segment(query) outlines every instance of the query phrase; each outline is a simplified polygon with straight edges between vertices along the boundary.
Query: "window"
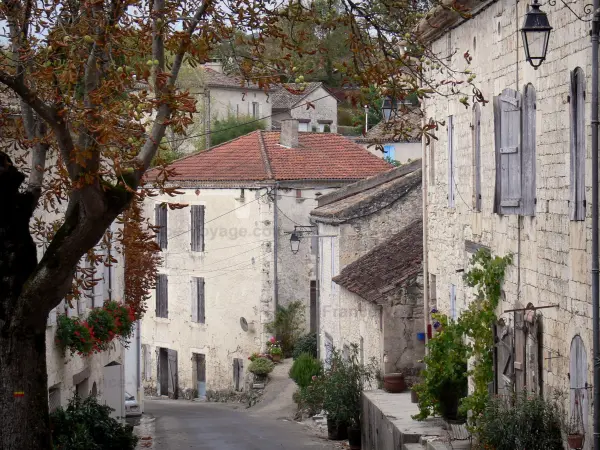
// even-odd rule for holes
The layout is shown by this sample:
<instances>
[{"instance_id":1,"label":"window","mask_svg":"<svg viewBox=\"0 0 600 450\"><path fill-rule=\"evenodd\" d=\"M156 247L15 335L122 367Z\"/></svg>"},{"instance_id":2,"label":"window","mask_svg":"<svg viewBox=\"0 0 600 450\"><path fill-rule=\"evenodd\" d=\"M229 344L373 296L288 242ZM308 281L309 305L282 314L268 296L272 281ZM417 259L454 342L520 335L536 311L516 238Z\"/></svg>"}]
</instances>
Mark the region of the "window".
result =
<instances>
[{"instance_id":1,"label":"window","mask_svg":"<svg viewBox=\"0 0 600 450\"><path fill-rule=\"evenodd\" d=\"M505 89L500 96L494 98L496 161L496 180L494 206L494 212L501 214L535 215L535 144L536 131L535 122L536 111L535 107L536 97L535 90L532 85L528 83L521 101L521 94L511 89Z\"/></svg>"},{"instance_id":2,"label":"window","mask_svg":"<svg viewBox=\"0 0 600 450\"><path fill-rule=\"evenodd\" d=\"M166 204L156 204L155 207L155 226L160 227L157 232L157 242L161 249L167 249L167 208Z\"/></svg>"},{"instance_id":3,"label":"window","mask_svg":"<svg viewBox=\"0 0 600 450\"><path fill-rule=\"evenodd\" d=\"M472 130L473 154L473 206L475 211L480 212L482 200L481 191L481 158L480 135L481 137L480 128L480 118L481 112L479 103L475 103L473 107Z\"/></svg>"},{"instance_id":4,"label":"window","mask_svg":"<svg viewBox=\"0 0 600 450\"><path fill-rule=\"evenodd\" d=\"M198 252L204 252L204 235L205 213L205 205L192 205L190 210L191 212L191 251Z\"/></svg>"},{"instance_id":5,"label":"window","mask_svg":"<svg viewBox=\"0 0 600 450\"><path fill-rule=\"evenodd\" d=\"M448 135L448 140L447 144L448 148L448 206L453 209L455 205L455 191L456 187L455 172L454 140L454 131L453 116L449 116L448 119L447 129Z\"/></svg>"},{"instance_id":6,"label":"window","mask_svg":"<svg viewBox=\"0 0 600 450\"><path fill-rule=\"evenodd\" d=\"M570 198L569 207L570 205L570 220L585 220L586 207L585 192L585 161L586 155L585 136L586 132L585 127L585 77L582 68L576 68L571 74L570 105Z\"/></svg>"},{"instance_id":7,"label":"window","mask_svg":"<svg viewBox=\"0 0 600 450\"><path fill-rule=\"evenodd\" d=\"M457 319L456 295L456 287L453 283L450 286L450 314L452 319L455 320Z\"/></svg>"},{"instance_id":8,"label":"window","mask_svg":"<svg viewBox=\"0 0 600 450\"><path fill-rule=\"evenodd\" d=\"M167 275L163 274L159 274L157 278L156 289L156 317L168 318L168 282Z\"/></svg>"},{"instance_id":9,"label":"window","mask_svg":"<svg viewBox=\"0 0 600 450\"><path fill-rule=\"evenodd\" d=\"M388 158L394 160L395 160L395 149L394 145L385 145L384 148L384 158Z\"/></svg>"},{"instance_id":10,"label":"window","mask_svg":"<svg viewBox=\"0 0 600 450\"><path fill-rule=\"evenodd\" d=\"M570 350L570 366L569 370L570 390L570 417L576 417L576 414L580 414L583 422L584 431L588 429L588 415L587 413L589 405L588 391L589 387L588 382L588 367L587 352L582 338L577 334L572 340Z\"/></svg>"},{"instance_id":11,"label":"window","mask_svg":"<svg viewBox=\"0 0 600 450\"><path fill-rule=\"evenodd\" d=\"M58 386L49 389L48 393L49 411L50 413L54 412L57 408L61 406L60 389Z\"/></svg>"},{"instance_id":12,"label":"window","mask_svg":"<svg viewBox=\"0 0 600 450\"><path fill-rule=\"evenodd\" d=\"M259 107L259 103L257 102L252 102L252 116L254 119L258 119L260 116Z\"/></svg>"},{"instance_id":13,"label":"window","mask_svg":"<svg viewBox=\"0 0 600 450\"><path fill-rule=\"evenodd\" d=\"M198 323L205 323L205 283L204 278L192 277L191 282L191 311L192 321Z\"/></svg>"},{"instance_id":14,"label":"window","mask_svg":"<svg viewBox=\"0 0 600 450\"><path fill-rule=\"evenodd\" d=\"M301 132L306 132L310 131L309 126L310 125L309 122L299 122L298 126L298 130Z\"/></svg>"}]
</instances>

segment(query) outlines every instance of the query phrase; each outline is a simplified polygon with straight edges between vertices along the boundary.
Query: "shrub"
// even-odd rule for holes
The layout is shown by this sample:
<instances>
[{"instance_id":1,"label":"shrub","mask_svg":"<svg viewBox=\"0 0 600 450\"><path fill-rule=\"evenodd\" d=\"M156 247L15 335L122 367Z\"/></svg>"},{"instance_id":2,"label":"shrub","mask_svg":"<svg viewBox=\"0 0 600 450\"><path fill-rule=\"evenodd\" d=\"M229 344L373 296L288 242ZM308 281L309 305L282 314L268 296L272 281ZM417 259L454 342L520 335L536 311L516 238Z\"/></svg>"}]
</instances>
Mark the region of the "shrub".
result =
<instances>
[{"instance_id":1,"label":"shrub","mask_svg":"<svg viewBox=\"0 0 600 450\"><path fill-rule=\"evenodd\" d=\"M109 406L99 404L93 396L82 400L76 396L70 400L67 409L59 408L50 415L53 447L62 450L133 450L136 446L138 439L133 433L133 427L129 425L123 425L109 416L112 410Z\"/></svg>"},{"instance_id":2,"label":"shrub","mask_svg":"<svg viewBox=\"0 0 600 450\"><path fill-rule=\"evenodd\" d=\"M263 120L258 121L251 116L241 116L237 117L232 114L224 119L216 119L212 125L211 134L211 146L218 145L249 133L256 130L265 129L265 123Z\"/></svg>"},{"instance_id":3,"label":"shrub","mask_svg":"<svg viewBox=\"0 0 600 450\"><path fill-rule=\"evenodd\" d=\"M274 363L266 358L257 358L248 365L248 371L256 375L266 375L272 372L274 368Z\"/></svg>"},{"instance_id":4,"label":"shrub","mask_svg":"<svg viewBox=\"0 0 600 450\"><path fill-rule=\"evenodd\" d=\"M300 336L304 328L305 323L304 310L304 304L300 301L295 301L290 303L287 307L283 306L278 306L273 322L266 324L266 331L275 335L280 342L284 357L290 357L294 347Z\"/></svg>"},{"instance_id":5,"label":"shrub","mask_svg":"<svg viewBox=\"0 0 600 450\"><path fill-rule=\"evenodd\" d=\"M321 362L308 353L304 353L295 360L289 372L290 379L293 379L300 388L305 388L313 382L313 377L320 375L322 368Z\"/></svg>"},{"instance_id":6,"label":"shrub","mask_svg":"<svg viewBox=\"0 0 600 450\"><path fill-rule=\"evenodd\" d=\"M508 398L497 397L490 400L478 422L478 438L482 448L491 448L495 450L512 450L516 449L539 450L563 450L561 431L561 424L560 409L553 402L544 400L540 395L523 392Z\"/></svg>"},{"instance_id":7,"label":"shrub","mask_svg":"<svg viewBox=\"0 0 600 450\"><path fill-rule=\"evenodd\" d=\"M317 357L317 337L316 333L309 333L297 339L292 355L293 359L297 359L301 354L305 353L309 354L315 358Z\"/></svg>"}]
</instances>

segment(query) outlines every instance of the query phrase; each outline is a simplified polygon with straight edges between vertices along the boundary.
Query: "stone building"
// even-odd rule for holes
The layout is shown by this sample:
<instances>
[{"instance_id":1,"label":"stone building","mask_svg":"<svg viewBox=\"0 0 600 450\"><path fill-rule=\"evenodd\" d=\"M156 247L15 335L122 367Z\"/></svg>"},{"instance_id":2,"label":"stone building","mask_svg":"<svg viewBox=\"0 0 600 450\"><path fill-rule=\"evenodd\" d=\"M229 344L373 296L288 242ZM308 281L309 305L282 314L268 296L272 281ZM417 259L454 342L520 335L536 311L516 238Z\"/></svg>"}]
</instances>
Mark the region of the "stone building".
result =
<instances>
[{"instance_id":1,"label":"stone building","mask_svg":"<svg viewBox=\"0 0 600 450\"><path fill-rule=\"evenodd\" d=\"M311 212L311 219L317 224L319 295L319 346L321 359L327 360L331 346L345 351L353 344L358 344L361 358L365 362L374 358L385 373L402 371L410 373L411 369L416 369L424 351L424 340L418 341L417 333L423 332L422 252L421 161L417 160L412 163L361 181L319 198L318 207Z\"/></svg>"},{"instance_id":2,"label":"stone building","mask_svg":"<svg viewBox=\"0 0 600 450\"><path fill-rule=\"evenodd\" d=\"M359 146L336 134L299 133L297 120L284 121L282 132L256 131L203 152L177 160L169 167L176 172L169 180L182 192L174 197L162 195L145 200L145 212L160 228L158 239L163 250L164 264L159 273L157 290L142 321L143 370L144 386L152 393L187 396L202 395L205 390L244 389L246 360L251 353L263 350L269 336L264 327L272 320L276 305L286 305L295 300L304 301L308 328L315 317L314 288L314 256L309 245L301 245L297 253L291 253L290 234L296 226L309 225L309 212L316 207L316 198L344 185L390 169L390 165L375 157ZM183 209L171 209L165 205L186 204Z\"/></svg>"},{"instance_id":3,"label":"stone building","mask_svg":"<svg viewBox=\"0 0 600 450\"><path fill-rule=\"evenodd\" d=\"M582 397L586 430L586 448L591 448L590 386L592 378L592 315L590 279L591 221L586 198L590 199L590 96L591 54L588 24L580 21L562 3L542 5L552 26L546 61L536 71L527 63L519 30L528 7L527 2L483 1L463 1L473 17L468 21L448 9L435 8L418 27L419 36L432 47L433 52L454 70L466 68L465 51L473 58L468 67L476 76L476 83L489 103L465 106L455 97L435 96L424 101L426 117L445 121L438 134L439 140L428 145L424 174L425 187L428 192L425 218L428 237L426 248L430 304L453 317L458 316L473 296L463 284L462 275L472 254L483 245L499 256L514 253L514 263L507 271L502 300L497 312L505 325L499 328L501 348L515 349L514 358L501 354L497 361L495 391L502 392L514 386L547 393L552 387L569 391L571 415L574 411L576 394ZM572 7L583 14L583 2L575 2ZM508 312L529 306L537 310Z\"/></svg>"},{"instance_id":4,"label":"stone building","mask_svg":"<svg viewBox=\"0 0 600 450\"><path fill-rule=\"evenodd\" d=\"M335 94L328 89L321 81L302 84L287 84L278 88L272 95L273 126L279 129L281 121L292 118L299 121L299 130L305 132L325 132L338 133L337 127L338 123L337 116L338 100Z\"/></svg>"}]
</instances>

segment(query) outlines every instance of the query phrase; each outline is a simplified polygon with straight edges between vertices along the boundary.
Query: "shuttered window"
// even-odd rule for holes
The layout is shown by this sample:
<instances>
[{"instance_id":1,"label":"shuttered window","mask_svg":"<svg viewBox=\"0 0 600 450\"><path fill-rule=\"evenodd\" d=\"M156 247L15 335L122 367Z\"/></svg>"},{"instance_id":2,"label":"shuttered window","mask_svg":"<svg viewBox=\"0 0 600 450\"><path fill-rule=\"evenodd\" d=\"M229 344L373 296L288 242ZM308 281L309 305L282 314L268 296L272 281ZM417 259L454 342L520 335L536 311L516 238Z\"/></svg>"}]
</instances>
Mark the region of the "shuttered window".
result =
<instances>
[{"instance_id":1,"label":"shuttered window","mask_svg":"<svg viewBox=\"0 0 600 450\"><path fill-rule=\"evenodd\" d=\"M481 134L480 130L481 116L481 111L479 103L475 103L473 107L472 130L473 152L473 204L474 210L478 212L481 211L482 196L481 193Z\"/></svg>"},{"instance_id":2,"label":"shuttered window","mask_svg":"<svg viewBox=\"0 0 600 450\"><path fill-rule=\"evenodd\" d=\"M191 250L195 252L204 252L204 234L205 212L205 205L192 205L190 210L191 218Z\"/></svg>"},{"instance_id":3,"label":"shuttered window","mask_svg":"<svg viewBox=\"0 0 600 450\"><path fill-rule=\"evenodd\" d=\"M192 277L191 282L191 299L192 321L199 323L205 323L205 283L204 278Z\"/></svg>"},{"instance_id":4,"label":"shuttered window","mask_svg":"<svg viewBox=\"0 0 600 450\"><path fill-rule=\"evenodd\" d=\"M454 129L453 116L449 116L448 119L447 129L448 135L448 200L448 206L452 208L455 206L455 192L456 188L455 171L455 158L454 133Z\"/></svg>"},{"instance_id":5,"label":"shuttered window","mask_svg":"<svg viewBox=\"0 0 600 450\"><path fill-rule=\"evenodd\" d=\"M570 417L575 417L580 416L583 422L584 431L588 430L589 403L590 401L589 397L588 372L588 365L587 352L582 338L577 334L571 342L570 355L569 379L570 383Z\"/></svg>"},{"instance_id":6,"label":"shuttered window","mask_svg":"<svg viewBox=\"0 0 600 450\"><path fill-rule=\"evenodd\" d=\"M450 310L451 318L455 320L457 319L457 315L456 296L456 285L452 284L450 286Z\"/></svg>"},{"instance_id":7,"label":"shuttered window","mask_svg":"<svg viewBox=\"0 0 600 450\"><path fill-rule=\"evenodd\" d=\"M156 289L156 317L168 318L168 282L167 275L163 274L159 274L157 278Z\"/></svg>"},{"instance_id":8,"label":"shuttered window","mask_svg":"<svg viewBox=\"0 0 600 450\"><path fill-rule=\"evenodd\" d=\"M585 220L586 207L585 192L585 160L586 156L585 135L585 77L582 68L576 68L571 74L570 101L570 204L570 220Z\"/></svg>"},{"instance_id":9,"label":"shuttered window","mask_svg":"<svg viewBox=\"0 0 600 450\"><path fill-rule=\"evenodd\" d=\"M535 91L532 85L528 85L525 89L525 94L522 102L521 94L511 89L505 89L500 96L494 98L495 137L496 151L496 180L494 206L494 212L501 214L512 214L535 215L535 138L536 134L535 123Z\"/></svg>"},{"instance_id":10,"label":"shuttered window","mask_svg":"<svg viewBox=\"0 0 600 450\"><path fill-rule=\"evenodd\" d=\"M157 204L155 207L155 226L160 227L157 231L157 242L161 249L167 249L167 208L166 204Z\"/></svg>"}]
</instances>

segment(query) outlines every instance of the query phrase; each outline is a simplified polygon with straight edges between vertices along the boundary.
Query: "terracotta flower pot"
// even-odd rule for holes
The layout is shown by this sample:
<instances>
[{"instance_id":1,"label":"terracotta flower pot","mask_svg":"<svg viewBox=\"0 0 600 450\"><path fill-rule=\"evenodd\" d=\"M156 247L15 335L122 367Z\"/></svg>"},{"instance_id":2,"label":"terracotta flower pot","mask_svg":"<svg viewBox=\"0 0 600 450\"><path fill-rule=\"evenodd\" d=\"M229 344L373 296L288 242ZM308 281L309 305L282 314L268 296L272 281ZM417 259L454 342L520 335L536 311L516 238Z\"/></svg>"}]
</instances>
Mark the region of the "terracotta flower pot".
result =
<instances>
[{"instance_id":1,"label":"terracotta flower pot","mask_svg":"<svg viewBox=\"0 0 600 450\"><path fill-rule=\"evenodd\" d=\"M384 375L384 388L387 392L392 393L399 393L404 392L406 388L406 384L404 376L402 373L393 373Z\"/></svg>"},{"instance_id":2,"label":"terracotta flower pot","mask_svg":"<svg viewBox=\"0 0 600 450\"><path fill-rule=\"evenodd\" d=\"M583 446L583 442L584 438L583 434L569 434L567 437L568 445L570 449L581 449Z\"/></svg>"},{"instance_id":3,"label":"terracotta flower pot","mask_svg":"<svg viewBox=\"0 0 600 450\"><path fill-rule=\"evenodd\" d=\"M360 450L361 448L361 429L359 428L352 427L348 427L347 432L350 450Z\"/></svg>"},{"instance_id":4,"label":"terracotta flower pot","mask_svg":"<svg viewBox=\"0 0 600 450\"><path fill-rule=\"evenodd\" d=\"M271 354L273 362L279 362L281 359L281 354Z\"/></svg>"}]
</instances>

